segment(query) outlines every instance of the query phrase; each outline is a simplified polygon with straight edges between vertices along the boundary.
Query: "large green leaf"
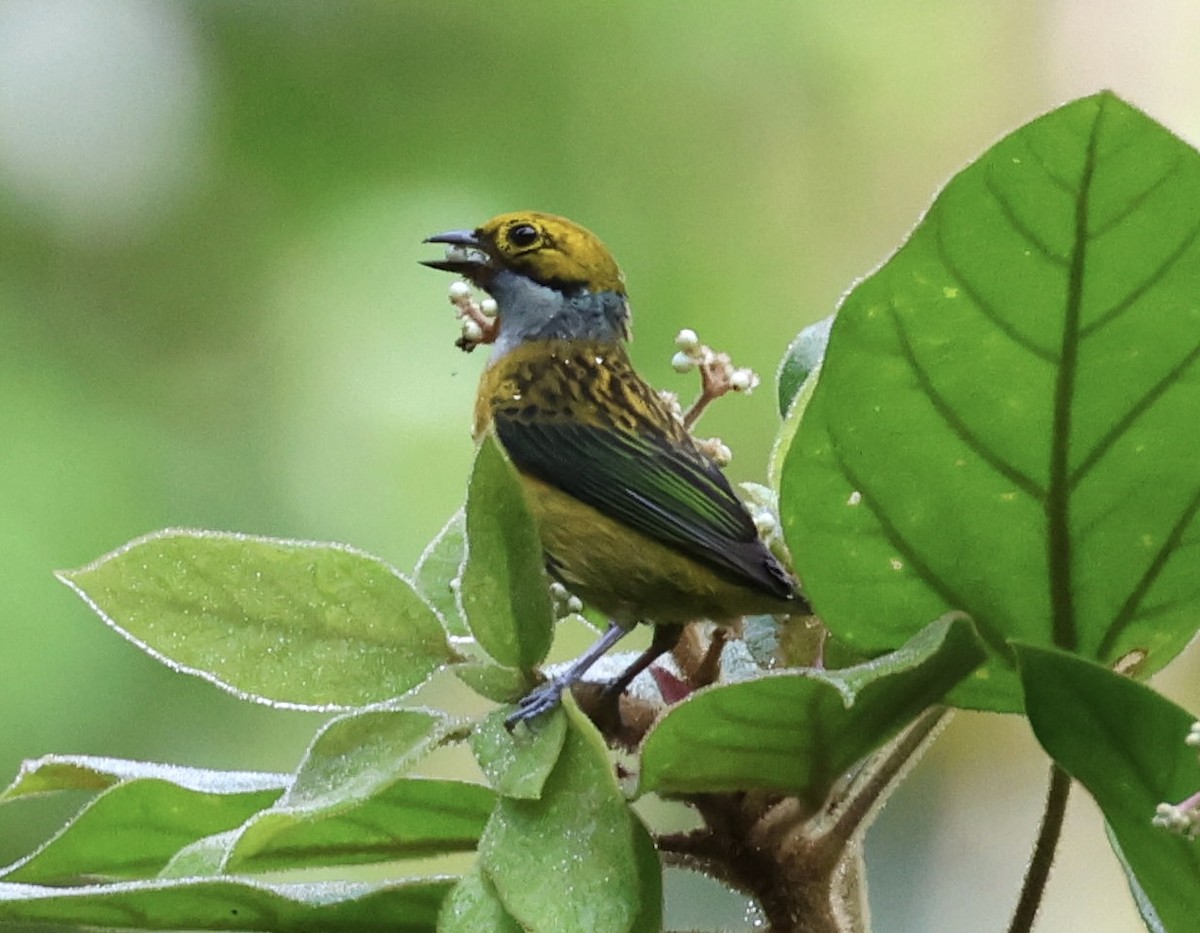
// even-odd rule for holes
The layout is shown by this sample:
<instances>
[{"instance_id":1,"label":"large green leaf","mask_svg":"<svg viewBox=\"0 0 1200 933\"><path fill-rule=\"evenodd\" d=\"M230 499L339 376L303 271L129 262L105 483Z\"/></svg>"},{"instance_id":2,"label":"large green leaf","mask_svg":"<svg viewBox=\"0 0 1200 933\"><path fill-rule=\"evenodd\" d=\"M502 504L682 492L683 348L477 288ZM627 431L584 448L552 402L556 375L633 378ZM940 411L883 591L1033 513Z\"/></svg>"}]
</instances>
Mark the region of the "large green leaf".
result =
<instances>
[{"instance_id":1,"label":"large green leaf","mask_svg":"<svg viewBox=\"0 0 1200 933\"><path fill-rule=\"evenodd\" d=\"M1200 504L1200 433L1190 429L1200 408L1200 154L1112 94L1104 93L1066 105L1009 135L951 181L896 256L852 292L837 315L815 392L783 468L780 506L785 533L808 594L831 630L860 650L875 653L901 643L929 619L953 608L969 612L995 656L956 696L964 705L1015 710L1022 699L1006 643L1010 638L1077 651L1106 663L1137 650L1147 672L1162 666L1188 642L1200 618L1196 517Z\"/></svg>"},{"instance_id":2,"label":"large green leaf","mask_svg":"<svg viewBox=\"0 0 1200 933\"><path fill-rule=\"evenodd\" d=\"M568 722L561 752L537 799L501 797L480 843L480 864L508 913L530 931L602 933L660 928L661 871L655 858L652 865L645 853L645 832L628 807L616 781L614 768L599 734L567 694L560 714ZM647 918L656 918L650 927Z\"/></svg>"},{"instance_id":3,"label":"large green leaf","mask_svg":"<svg viewBox=\"0 0 1200 933\"><path fill-rule=\"evenodd\" d=\"M672 708L655 727L642 745L640 790L673 793L714 793L759 789L796 795L815 809L824 802L831 787L851 766L884 743L981 663L986 654L966 619L938 619L896 652L867 663L836 671L778 671L740 682L701 689Z\"/></svg>"},{"instance_id":4,"label":"large green leaf","mask_svg":"<svg viewBox=\"0 0 1200 933\"><path fill-rule=\"evenodd\" d=\"M374 709L344 716L330 722L314 740L286 793L274 805L252 815L234 832L218 833L179 852L166 873L172 876L231 870L262 871L336 864L357 864L474 848L493 807L494 793L484 786L460 782L405 778L405 774L431 750L455 735L456 722L433 712L407 709Z\"/></svg>"},{"instance_id":5,"label":"large green leaf","mask_svg":"<svg viewBox=\"0 0 1200 933\"><path fill-rule=\"evenodd\" d=\"M318 930L352 930L358 933L425 933L434 927L440 906L454 880L438 878L403 882L322 882L270 884L242 879L192 879L95 885L73 888L51 888L18 884L0 884L0 924L13 923L21 930L37 923L77 924L92 929L173 931L220 930L271 933L311 933Z\"/></svg>"},{"instance_id":6,"label":"large green leaf","mask_svg":"<svg viewBox=\"0 0 1200 933\"><path fill-rule=\"evenodd\" d=\"M128 639L176 670L198 675L238 695L283 706L325 709L360 706L401 695L423 682L439 666L455 658L436 615L401 575L380 560L345 546L196 531L165 531L136 540L82 569L58 574L109 624Z\"/></svg>"},{"instance_id":7,"label":"large green leaf","mask_svg":"<svg viewBox=\"0 0 1200 933\"><path fill-rule=\"evenodd\" d=\"M530 669L544 658L552 641L554 617L540 540L514 470L489 433L481 442L470 481L466 511L467 555L461 578L461 601L469 625L479 644L500 664L511 668Z\"/></svg>"},{"instance_id":8,"label":"large green leaf","mask_svg":"<svg viewBox=\"0 0 1200 933\"><path fill-rule=\"evenodd\" d=\"M1061 766L1088 789L1103 811L1134 889L1158 918L1164 930L1193 930L1200 915L1200 844L1151 826L1157 804L1182 801L1200 789L1200 766L1195 751L1183 744L1195 717L1149 688L1098 665L1054 650L1020 646L1016 647L1028 716L1039 741Z\"/></svg>"},{"instance_id":9,"label":"large green leaf","mask_svg":"<svg viewBox=\"0 0 1200 933\"><path fill-rule=\"evenodd\" d=\"M495 795L482 785L458 781L408 778L398 780L362 801L336 809L303 810L277 807L256 814L228 844L222 868L231 871L257 871L308 868L320 865L361 864L475 849L494 807Z\"/></svg>"}]
</instances>

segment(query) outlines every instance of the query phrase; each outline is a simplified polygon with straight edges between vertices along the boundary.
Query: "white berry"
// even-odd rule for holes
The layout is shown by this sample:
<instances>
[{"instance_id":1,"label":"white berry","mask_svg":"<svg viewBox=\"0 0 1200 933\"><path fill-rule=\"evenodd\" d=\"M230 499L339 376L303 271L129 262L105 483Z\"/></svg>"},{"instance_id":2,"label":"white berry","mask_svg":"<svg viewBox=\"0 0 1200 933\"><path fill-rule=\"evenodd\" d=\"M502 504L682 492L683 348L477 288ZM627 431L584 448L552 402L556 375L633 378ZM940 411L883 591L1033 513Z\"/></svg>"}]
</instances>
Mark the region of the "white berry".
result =
<instances>
[{"instance_id":1,"label":"white berry","mask_svg":"<svg viewBox=\"0 0 1200 933\"><path fill-rule=\"evenodd\" d=\"M696 360L685 352L681 351L674 354L671 360L671 364L674 370L680 373L687 373L696 366Z\"/></svg>"}]
</instances>

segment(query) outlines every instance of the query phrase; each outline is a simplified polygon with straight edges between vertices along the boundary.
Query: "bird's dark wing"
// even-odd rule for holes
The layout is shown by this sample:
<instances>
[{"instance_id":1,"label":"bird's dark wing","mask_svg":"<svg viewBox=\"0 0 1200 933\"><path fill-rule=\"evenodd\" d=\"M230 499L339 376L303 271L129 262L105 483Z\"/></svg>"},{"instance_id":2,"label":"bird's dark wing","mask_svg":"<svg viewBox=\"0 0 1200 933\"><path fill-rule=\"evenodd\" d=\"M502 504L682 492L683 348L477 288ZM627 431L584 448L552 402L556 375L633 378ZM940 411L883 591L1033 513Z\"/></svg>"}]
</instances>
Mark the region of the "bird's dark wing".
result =
<instances>
[{"instance_id":1,"label":"bird's dark wing","mask_svg":"<svg viewBox=\"0 0 1200 933\"><path fill-rule=\"evenodd\" d=\"M687 439L681 441L677 432L658 431L642 420L638 431L557 417L527 418L518 411L498 409L494 414L495 432L517 468L569 494L609 516L708 565L727 578L784 600L793 595L793 582L759 538L754 523L722 472Z\"/></svg>"}]
</instances>

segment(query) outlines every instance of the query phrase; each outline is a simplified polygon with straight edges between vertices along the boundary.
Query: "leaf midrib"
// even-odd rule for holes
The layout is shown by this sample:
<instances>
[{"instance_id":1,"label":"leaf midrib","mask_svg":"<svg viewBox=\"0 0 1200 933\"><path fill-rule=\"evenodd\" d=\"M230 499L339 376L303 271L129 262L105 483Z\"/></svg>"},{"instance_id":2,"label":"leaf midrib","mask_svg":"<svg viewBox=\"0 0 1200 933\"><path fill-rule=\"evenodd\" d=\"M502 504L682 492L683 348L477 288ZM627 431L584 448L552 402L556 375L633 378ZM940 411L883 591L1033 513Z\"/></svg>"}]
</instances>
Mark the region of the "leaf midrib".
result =
<instances>
[{"instance_id":1,"label":"leaf midrib","mask_svg":"<svg viewBox=\"0 0 1200 933\"><path fill-rule=\"evenodd\" d=\"M1049 475L1046 500L1048 589L1051 609L1051 633L1054 646L1071 651L1078 649L1078 635L1073 594L1072 544L1070 522L1072 481L1070 461L1072 422L1079 357L1083 288L1088 249L1088 216L1100 126L1105 110L1105 101L1102 97L1092 125L1080 178L1076 204L1074 240L1070 260L1061 347L1055 385Z\"/></svg>"}]
</instances>

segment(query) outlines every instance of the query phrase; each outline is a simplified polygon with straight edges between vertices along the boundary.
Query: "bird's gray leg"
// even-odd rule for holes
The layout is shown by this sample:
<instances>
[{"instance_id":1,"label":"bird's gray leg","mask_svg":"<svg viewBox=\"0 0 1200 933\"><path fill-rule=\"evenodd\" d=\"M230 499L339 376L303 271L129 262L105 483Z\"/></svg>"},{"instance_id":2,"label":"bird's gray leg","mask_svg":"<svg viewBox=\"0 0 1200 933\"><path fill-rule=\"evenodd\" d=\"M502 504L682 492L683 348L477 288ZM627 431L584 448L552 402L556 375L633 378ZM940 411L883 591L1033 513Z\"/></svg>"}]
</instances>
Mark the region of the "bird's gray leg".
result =
<instances>
[{"instance_id":1,"label":"bird's gray leg","mask_svg":"<svg viewBox=\"0 0 1200 933\"><path fill-rule=\"evenodd\" d=\"M628 629L610 621L609 627L593 645L564 671L532 690L518 702L516 709L504 720L505 727L511 732L519 722L527 722L552 710L559 705L563 691L579 680L591 666L595 663L627 633Z\"/></svg>"}]
</instances>

